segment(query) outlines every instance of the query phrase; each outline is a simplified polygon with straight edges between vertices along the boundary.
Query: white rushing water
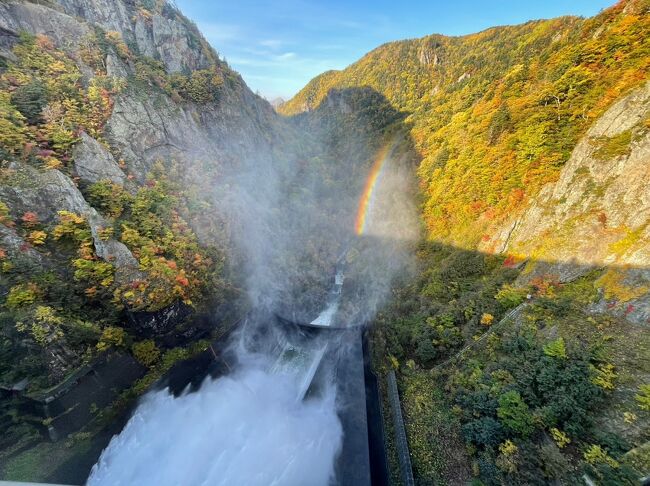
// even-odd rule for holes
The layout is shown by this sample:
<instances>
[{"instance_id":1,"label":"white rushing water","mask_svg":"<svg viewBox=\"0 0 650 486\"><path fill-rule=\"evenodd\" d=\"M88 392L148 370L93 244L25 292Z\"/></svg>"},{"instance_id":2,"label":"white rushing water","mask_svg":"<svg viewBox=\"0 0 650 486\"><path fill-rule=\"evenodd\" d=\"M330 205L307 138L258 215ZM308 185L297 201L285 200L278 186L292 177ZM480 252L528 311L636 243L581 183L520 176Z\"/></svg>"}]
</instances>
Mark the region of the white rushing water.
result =
<instances>
[{"instance_id":1,"label":"white rushing water","mask_svg":"<svg viewBox=\"0 0 650 486\"><path fill-rule=\"evenodd\" d=\"M338 310L339 306L339 299L337 299L334 301L311 322L311 325L325 327L331 326L332 321Z\"/></svg>"},{"instance_id":2,"label":"white rushing water","mask_svg":"<svg viewBox=\"0 0 650 486\"><path fill-rule=\"evenodd\" d=\"M333 476L335 458L342 442L342 429L336 410L334 389L325 390L321 397L301 401L296 399L300 385L291 374L273 374L268 368L249 367L232 375L205 382L199 391L175 398L165 390L147 395L121 434L113 439L92 471L88 482L90 486L150 485L163 486L167 485L326 486Z\"/></svg>"},{"instance_id":3,"label":"white rushing water","mask_svg":"<svg viewBox=\"0 0 650 486\"><path fill-rule=\"evenodd\" d=\"M238 353L243 363L236 373L215 380L207 379L197 392L184 394L176 398L166 390L148 393L120 435L113 438L92 470L87 485L94 486L156 485L247 486L327 486L334 477L334 463L342 442L342 427L336 409L335 386L325 386L319 396L303 399L328 348L327 341L299 347L286 342L275 360L270 362L258 356L250 355L240 346ZM329 327L339 307L343 275L338 271L334 288L335 298L311 324Z\"/></svg>"}]
</instances>

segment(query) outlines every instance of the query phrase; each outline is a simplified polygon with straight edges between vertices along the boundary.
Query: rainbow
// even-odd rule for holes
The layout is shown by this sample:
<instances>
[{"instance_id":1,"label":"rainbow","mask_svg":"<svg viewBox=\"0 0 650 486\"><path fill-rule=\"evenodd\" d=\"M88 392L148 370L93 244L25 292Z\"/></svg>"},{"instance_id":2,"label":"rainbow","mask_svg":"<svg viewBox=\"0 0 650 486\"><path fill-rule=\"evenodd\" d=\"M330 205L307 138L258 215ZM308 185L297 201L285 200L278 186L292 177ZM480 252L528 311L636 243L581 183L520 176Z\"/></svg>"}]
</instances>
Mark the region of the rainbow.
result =
<instances>
[{"instance_id":1,"label":"rainbow","mask_svg":"<svg viewBox=\"0 0 650 486\"><path fill-rule=\"evenodd\" d=\"M363 192L360 198L355 224L355 234L362 235L365 229L367 217L370 209L374 191L380 176L390 153L392 146L388 144L379 151L373 164L369 175L366 181Z\"/></svg>"}]
</instances>

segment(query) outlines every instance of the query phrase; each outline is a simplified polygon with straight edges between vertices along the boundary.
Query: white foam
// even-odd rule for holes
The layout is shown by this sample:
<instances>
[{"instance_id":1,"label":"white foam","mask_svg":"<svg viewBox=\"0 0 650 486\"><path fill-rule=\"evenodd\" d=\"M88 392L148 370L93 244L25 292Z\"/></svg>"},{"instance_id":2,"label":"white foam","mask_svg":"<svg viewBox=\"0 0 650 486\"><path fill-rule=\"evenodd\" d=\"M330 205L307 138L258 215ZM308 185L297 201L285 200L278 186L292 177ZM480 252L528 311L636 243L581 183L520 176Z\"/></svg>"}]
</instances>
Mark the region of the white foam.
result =
<instances>
[{"instance_id":1,"label":"white foam","mask_svg":"<svg viewBox=\"0 0 650 486\"><path fill-rule=\"evenodd\" d=\"M339 299L337 299L330 304L320 313L318 317L311 322L311 325L319 326L323 327L327 327L331 326L332 321L338 310L339 306Z\"/></svg>"},{"instance_id":2,"label":"white foam","mask_svg":"<svg viewBox=\"0 0 650 486\"><path fill-rule=\"evenodd\" d=\"M89 486L151 485L163 486L170 485L324 486L330 483L334 473L334 462L342 440L342 428L336 412L334 388L325 391L320 398L296 401L299 385L291 375L271 374L267 369L247 368L227 377L206 381L198 392L174 398L166 390L148 394L121 434L113 439L93 469L88 482Z\"/></svg>"}]
</instances>

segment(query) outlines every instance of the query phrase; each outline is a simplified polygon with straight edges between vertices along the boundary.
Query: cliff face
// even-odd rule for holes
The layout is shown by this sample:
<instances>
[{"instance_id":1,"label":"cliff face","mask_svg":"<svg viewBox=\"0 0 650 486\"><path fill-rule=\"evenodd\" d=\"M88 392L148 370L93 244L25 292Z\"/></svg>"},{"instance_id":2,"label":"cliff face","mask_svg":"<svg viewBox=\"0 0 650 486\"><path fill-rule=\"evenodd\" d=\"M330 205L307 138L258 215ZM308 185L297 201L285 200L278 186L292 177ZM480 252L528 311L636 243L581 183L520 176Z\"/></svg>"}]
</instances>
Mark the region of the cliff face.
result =
<instances>
[{"instance_id":1,"label":"cliff face","mask_svg":"<svg viewBox=\"0 0 650 486\"><path fill-rule=\"evenodd\" d=\"M173 160L184 168L179 175L199 191L224 182L214 178L217 171L221 175L230 168L241 170L244 163L250 168L267 164L274 145L284 143L286 129L269 104L252 93L245 85L239 76L222 63L197 30L173 8L166 4L150 12L137 2L115 1L56 1L47 5L25 2L4 2L0 7L0 24L7 49L15 43L22 32L46 36L73 58L83 76L83 82L87 83L98 74L86 64L79 50L92 41L92 33L98 28L107 33L117 33L120 40L133 51L131 57L120 56L111 47L101 62L105 75L114 80L122 80L127 88L113 97L112 108L102 132L103 142L99 143L83 132L73 155L75 173L69 174L91 183L106 179L123 186L129 180L142 185L156 160ZM148 58L160 62L164 74L212 69L223 81L218 101L200 103L182 100L156 86L156 80L146 80L149 86L136 90L129 87L139 68L135 59ZM209 229L198 225L196 229L204 233L207 242ZM6 49L5 55L10 59L15 56ZM81 209L69 205L58 209ZM71 197L81 200L80 193ZM212 203L206 194L206 203Z\"/></svg>"},{"instance_id":2,"label":"cliff face","mask_svg":"<svg viewBox=\"0 0 650 486\"><path fill-rule=\"evenodd\" d=\"M648 191L650 184L650 84L645 84L619 100L597 120L578 143L556 182L546 185L520 216L508 221L497 235L481 244L480 248L550 262L545 264L530 263L524 282L543 275L563 281L569 281L587 272L590 268L611 267L624 288L635 289L631 294L624 296L622 292L612 292L604 285L610 310L636 323L645 325L650 317L650 201Z\"/></svg>"},{"instance_id":3,"label":"cliff face","mask_svg":"<svg viewBox=\"0 0 650 486\"><path fill-rule=\"evenodd\" d=\"M127 43L133 43L142 55L161 60L168 72L176 72L209 68L216 61L216 57L196 28L188 24L187 20L180 17L177 11L168 4L162 4L151 11L143 7L147 4L130 1L118 2L95 0L62 0L57 2L66 14L83 19L90 24L98 25L108 31L118 31Z\"/></svg>"},{"instance_id":4,"label":"cliff face","mask_svg":"<svg viewBox=\"0 0 650 486\"><path fill-rule=\"evenodd\" d=\"M234 254L232 243L233 223L242 189L234 189L236 177L247 175L251 181L276 180L278 172L296 158L291 126L278 117L269 103L253 94L239 76L221 61L192 23L165 2L79 0L48 2L10 1L0 3L0 82L3 128L0 197L0 259L3 265L0 287L5 303L3 307L3 383L32 375L36 387L58 379L77 365L83 354L92 354L111 333L126 326L125 312L166 310L158 322L132 318L135 336L170 333L187 313L178 302L205 308L223 302L229 286L224 254ZM57 358L25 365L19 357L40 354ZM25 324L17 331L16 320ZM236 266L235 255L228 265Z\"/></svg>"},{"instance_id":5,"label":"cliff face","mask_svg":"<svg viewBox=\"0 0 650 486\"><path fill-rule=\"evenodd\" d=\"M597 120L575 147L571 156L560 173L558 181L545 186L520 218L505 225L510 239L496 238L486 242L481 247L532 255L543 259L571 260L596 265L619 265L642 266L650 262L647 243L649 237L650 203L647 187L650 183L648 165L650 158L650 83L645 85L619 100Z\"/></svg>"}]
</instances>

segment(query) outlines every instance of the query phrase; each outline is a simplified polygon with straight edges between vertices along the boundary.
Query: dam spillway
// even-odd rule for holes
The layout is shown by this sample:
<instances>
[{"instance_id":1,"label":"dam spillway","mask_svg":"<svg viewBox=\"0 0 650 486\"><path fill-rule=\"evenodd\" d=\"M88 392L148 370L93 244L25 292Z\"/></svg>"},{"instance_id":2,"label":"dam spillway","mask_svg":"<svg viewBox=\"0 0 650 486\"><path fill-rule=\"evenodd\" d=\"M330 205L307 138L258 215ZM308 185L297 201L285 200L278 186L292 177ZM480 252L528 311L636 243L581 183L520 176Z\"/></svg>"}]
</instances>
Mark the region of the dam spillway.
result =
<instances>
[{"instance_id":1,"label":"dam spillway","mask_svg":"<svg viewBox=\"0 0 650 486\"><path fill-rule=\"evenodd\" d=\"M321 312L308 324L299 324L265 312L251 312L231 341L230 351L222 342L221 352L206 351L205 371L197 370L196 361L178 364L159 388L146 396L119 436L115 436L92 471L88 484L94 486L125 484L177 484L185 462L191 459L198 467L184 477L185 484L303 485L346 486L372 484L368 423L361 328L331 326L338 309L343 277L339 275ZM253 344L253 350L243 351L247 344Z\"/></svg>"},{"instance_id":2,"label":"dam spillway","mask_svg":"<svg viewBox=\"0 0 650 486\"><path fill-rule=\"evenodd\" d=\"M290 329L289 334L294 334L294 339L289 339L285 342L273 367L273 372L294 374L299 384L297 400L304 399L310 389L318 386L319 379L324 379L319 373L328 375L333 380L337 390L337 411L343 430L343 442L335 465L336 477L336 484L342 486L360 486L373 484L369 440L369 430L364 363L363 332L362 327L332 327L340 305L343 284L345 279L342 269L340 267L336 272L329 302L317 317L307 324L299 324L278 316L278 321ZM300 336L299 343L295 342L295 334Z\"/></svg>"}]
</instances>

